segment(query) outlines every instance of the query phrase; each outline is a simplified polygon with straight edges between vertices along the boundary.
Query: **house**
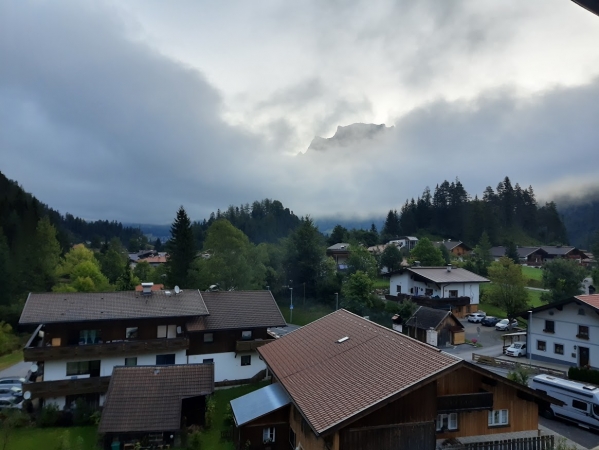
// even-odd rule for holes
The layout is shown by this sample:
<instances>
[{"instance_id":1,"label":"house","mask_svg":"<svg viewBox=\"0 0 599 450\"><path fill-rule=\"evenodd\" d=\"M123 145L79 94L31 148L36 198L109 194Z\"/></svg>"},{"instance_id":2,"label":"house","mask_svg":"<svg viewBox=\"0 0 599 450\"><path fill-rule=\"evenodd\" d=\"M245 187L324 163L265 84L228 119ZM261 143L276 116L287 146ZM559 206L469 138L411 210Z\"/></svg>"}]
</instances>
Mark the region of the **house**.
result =
<instances>
[{"instance_id":1,"label":"house","mask_svg":"<svg viewBox=\"0 0 599 450\"><path fill-rule=\"evenodd\" d=\"M410 251L415 247L419 240L415 237L411 236L402 236L388 242L390 243L387 244L395 244L401 251L401 249L405 249L409 252Z\"/></svg>"},{"instance_id":2,"label":"house","mask_svg":"<svg viewBox=\"0 0 599 450\"><path fill-rule=\"evenodd\" d=\"M121 366L163 365L197 363L213 363L216 383L236 384L264 376L266 366L258 358L256 348L273 338L265 331L272 326L284 326L285 322L270 291L202 292L196 290L154 291L152 283L143 283L143 291L96 293L30 293L19 321L21 326L36 326L23 351L24 360L34 362L35 371L22 389L32 398L55 404L60 408L68 408L77 398L82 397L93 406L102 406L114 367Z\"/></svg>"},{"instance_id":3,"label":"house","mask_svg":"<svg viewBox=\"0 0 599 450\"><path fill-rule=\"evenodd\" d=\"M527 342L528 356L532 359L570 366L587 367L599 370L599 294L592 295L579 295L566 300L541 306L520 314L522 318L528 320L528 327Z\"/></svg>"},{"instance_id":4,"label":"house","mask_svg":"<svg viewBox=\"0 0 599 450\"><path fill-rule=\"evenodd\" d=\"M511 432L529 432L536 435L538 426L538 403L546 406L556 400L466 361L344 310L338 310L258 349L272 375L272 383L279 386L277 400L256 402L256 413L247 415L240 413L248 410L251 403L248 397L238 399L246 408L233 408L238 429L236 436L256 436L257 442L237 442L238 448L264 449L347 450L373 448L380 450L403 449L434 449L437 443L450 438L501 434L507 438ZM278 431L284 423L289 427L288 433Z\"/></svg>"},{"instance_id":5,"label":"house","mask_svg":"<svg viewBox=\"0 0 599 450\"><path fill-rule=\"evenodd\" d=\"M183 428L192 425L204 426L205 422L206 396L214 392L214 364L187 364L185 365L125 367L115 367L109 386L98 430L105 449L115 448L114 443L122 444L124 448L132 448L137 442L144 443L143 447L168 445L171 447L180 445L180 433Z\"/></svg>"},{"instance_id":6,"label":"house","mask_svg":"<svg viewBox=\"0 0 599 450\"><path fill-rule=\"evenodd\" d=\"M434 246L438 247L443 246L448 250L450 254L457 258L461 258L465 255L469 254L472 250L472 248L461 241L453 241L451 239L447 240L444 240L440 242L435 242Z\"/></svg>"},{"instance_id":7,"label":"house","mask_svg":"<svg viewBox=\"0 0 599 450\"><path fill-rule=\"evenodd\" d=\"M544 260L545 262L557 258L561 258L570 259L582 264L582 260L587 258L585 254L575 247L571 246L563 246L543 246L541 247L547 254Z\"/></svg>"},{"instance_id":8,"label":"house","mask_svg":"<svg viewBox=\"0 0 599 450\"><path fill-rule=\"evenodd\" d=\"M409 298L419 305L451 311L457 318L464 318L467 314L478 311L479 297L479 284L489 282L488 279L462 268L454 268L450 265L433 267L415 266L383 274L390 279L390 294L385 297L389 300L400 301Z\"/></svg>"},{"instance_id":9,"label":"house","mask_svg":"<svg viewBox=\"0 0 599 450\"><path fill-rule=\"evenodd\" d=\"M465 332L464 327L456 317L449 311L436 309L424 306L419 306L413 314L402 326L401 332L418 340L440 348L444 347L449 344L454 345L463 344L465 341ZM393 319L394 324L402 319L395 315ZM392 327L397 330L396 326Z\"/></svg>"},{"instance_id":10,"label":"house","mask_svg":"<svg viewBox=\"0 0 599 450\"><path fill-rule=\"evenodd\" d=\"M517 251L520 262L523 265L539 267L548 259L548 253L541 247L517 247ZM507 248L503 246L491 247L490 254L494 261L498 261L502 257L506 256Z\"/></svg>"},{"instance_id":11,"label":"house","mask_svg":"<svg viewBox=\"0 0 599 450\"><path fill-rule=\"evenodd\" d=\"M350 252L348 243L338 243L331 246L326 249L326 254L334 259L338 269L341 270L347 269L347 263L349 256Z\"/></svg>"}]
</instances>

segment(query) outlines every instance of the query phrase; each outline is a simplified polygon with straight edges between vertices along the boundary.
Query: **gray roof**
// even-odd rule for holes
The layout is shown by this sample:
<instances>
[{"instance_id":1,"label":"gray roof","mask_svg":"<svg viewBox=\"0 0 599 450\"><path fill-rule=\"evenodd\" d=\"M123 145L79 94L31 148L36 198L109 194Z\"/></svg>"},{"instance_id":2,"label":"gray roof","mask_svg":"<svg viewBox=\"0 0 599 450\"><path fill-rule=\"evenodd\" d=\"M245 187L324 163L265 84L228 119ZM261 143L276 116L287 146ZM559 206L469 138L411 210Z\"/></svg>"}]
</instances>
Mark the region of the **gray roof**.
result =
<instances>
[{"instance_id":1,"label":"gray roof","mask_svg":"<svg viewBox=\"0 0 599 450\"><path fill-rule=\"evenodd\" d=\"M546 252L543 247L517 247L517 251L519 258L527 258L531 254L537 251L541 250L542 252ZM502 246L498 246L490 248L490 253L492 257L500 257L505 256L506 252L506 247Z\"/></svg>"},{"instance_id":2,"label":"gray roof","mask_svg":"<svg viewBox=\"0 0 599 450\"><path fill-rule=\"evenodd\" d=\"M466 282L477 283L490 282L487 278L481 276L462 268L453 268L450 270L443 266L438 267L412 267L405 270L407 270L428 279L433 282L438 283L462 283Z\"/></svg>"},{"instance_id":3,"label":"gray roof","mask_svg":"<svg viewBox=\"0 0 599 450\"><path fill-rule=\"evenodd\" d=\"M345 251L349 252L350 243L337 243L327 248L327 251Z\"/></svg>"},{"instance_id":4,"label":"gray roof","mask_svg":"<svg viewBox=\"0 0 599 450\"><path fill-rule=\"evenodd\" d=\"M290 397L278 382L267 386L238 398L230 401L237 426L241 426L283 407L290 403Z\"/></svg>"},{"instance_id":5,"label":"gray roof","mask_svg":"<svg viewBox=\"0 0 599 450\"><path fill-rule=\"evenodd\" d=\"M197 331L231 329L286 326L286 322L271 292L267 290L259 291L227 291L203 292L202 296L209 312L208 316L194 318L187 323L187 331Z\"/></svg>"},{"instance_id":6,"label":"gray roof","mask_svg":"<svg viewBox=\"0 0 599 450\"><path fill-rule=\"evenodd\" d=\"M454 315L449 311L441 310L423 306L420 306L412 316L406 323L406 326L410 326L422 329L427 329L431 328L436 329L448 315ZM463 328L459 321L454 317L456 323Z\"/></svg>"},{"instance_id":7,"label":"gray roof","mask_svg":"<svg viewBox=\"0 0 599 450\"><path fill-rule=\"evenodd\" d=\"M182 399L206 395L214 393L214 364L185 364L181 365L118 367L114 368L107 393L98 433L178 431L181 426L181 417Z\"/></svg>"},{"instance_id":8,"label":"gray roof","mask_svg":"<svg viewBox=\"0 0 599 450\"><path fill-rule=\"evenodd\" d=\"M448 241L436 242L433 244L437 247L439 247L442 245L444 246L450 251L456 247L460 245L463 245L469 249L470 249L470 247L461 241L452 241L446 240Z\"/></svg>"},{"instance_id":9,"label":"gray roof","mask_svg":"<svg viewBox=\"0 0 599 450\"><path fill-rule=\"evenodd\" d=\"M134 291L95 293L31 293L28 298L19 321L20 324L30 324L108 320L120 319L199 316L208 314L208 310L200 292L196 290L184 290L179 294L166 295L166 291L153 291L152 295L146 296Z\"/></svg>"},{"instance_id":10,"label":"gray roof","mask_svg":"<svg viewBox=\"0 0 599 450\"><path fill-rule=\"evenodd\" d=\"M572 246L542 246L544 247L540 247L550 255L555 256L562 256L566 255L576 248Z\"/></svg>"}]
</instances>

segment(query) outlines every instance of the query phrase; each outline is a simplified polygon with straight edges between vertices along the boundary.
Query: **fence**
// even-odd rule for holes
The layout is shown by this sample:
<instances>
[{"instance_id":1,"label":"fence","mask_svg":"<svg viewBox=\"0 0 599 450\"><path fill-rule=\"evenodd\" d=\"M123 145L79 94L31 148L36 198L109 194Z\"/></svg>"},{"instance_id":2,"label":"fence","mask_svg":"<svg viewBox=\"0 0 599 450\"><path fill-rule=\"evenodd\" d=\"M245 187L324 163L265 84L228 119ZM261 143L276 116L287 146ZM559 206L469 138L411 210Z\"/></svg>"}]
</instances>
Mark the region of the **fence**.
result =
<instances>
[{"instance_id":1,"label":"fence","mask_svg":"<svg viewBox=\"0 0 599 450\"><path fill-rule=\"evenodd\" d=\"M538 373L543 373L563 378L567 378L567 372L560 370L523 362L517 360L513 361L474 353L472 355L472 360L477 363L511 370L515 369L517 365L530 370L531 372Z\"/></svg>"},{"instance_id":2,"label":"fence","mask_svg":"<svg viewBox=\"0 0 599 450\"><path fill-rule=\"evenodd\" d=\"M441 447L444 450L555 450L555 438L552 434L547 436L523 438L517 438L506 440L491 441L461 444Z\"/></svg>"}]
</instances>

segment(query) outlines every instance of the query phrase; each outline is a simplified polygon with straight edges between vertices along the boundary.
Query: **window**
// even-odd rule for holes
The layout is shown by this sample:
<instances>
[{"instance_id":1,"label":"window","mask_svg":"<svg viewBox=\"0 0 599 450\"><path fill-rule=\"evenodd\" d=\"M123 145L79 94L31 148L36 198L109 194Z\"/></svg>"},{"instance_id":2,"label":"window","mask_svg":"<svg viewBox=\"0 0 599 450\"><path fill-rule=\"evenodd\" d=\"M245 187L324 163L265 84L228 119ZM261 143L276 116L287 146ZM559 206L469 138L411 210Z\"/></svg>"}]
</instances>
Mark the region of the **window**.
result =
<instances>
[{"instance_id":1,"label":"window","mask_svg":"<svg viewBox=\"0 0 599 450\"><path fill-rule=\"evenodd\" d=\"M563 344L556 344L558 343L554 344L554 353L556 354L563 355L564 353L564 348Z\"/></svg>"},{"instance_id":2,"label":"window","mask_svg":"<svg viewBox=\"0 0 599 450\"><path fill-rule=\"evenodd\" d=\"M290 428L289 431L289 442L292 448L295 449L296 445L296 434L293 429Z\"/></svg>"},{"instance_id":3,"label":"window","mask_svg":"<svg viewBox=\"0 0 599 450\"><path fill-rule=\"evenodd\" d=\"M450 430L458 430L458 418L457 413L451 413L449 414L438 414L436 422L436 431L440 432Z\"/></svg>"},{"instance_id":4,"label":"window","mask_svg":"<svg viewBox=\"0 0 599 450\"><path fill-rule=\"evenodd\" d=\"M537 350L542 351L546 351L546 343L547 342L538 340L537 343Z\"/></svg>"},{"instance_id":5,"label":"window","mask_svg":"<svg viewBox=\"0 0 599 450\"><path fill-rule=\"evenodd\" d=\"M138 337L138 327L130 327L126 328L126 334L125 338L128 339L137 339Z\"/></svg>"},{"instance_id":6,"label":"window","mask_svg":"<svg viewBox=\"0 0 599 450\"><path fill-rule=\"evenodd\" d=\"M274 443L275 441L275 427L268 427L263 429L263 443L265 444L270 443Z\"/></svg>"},{"instance_id":7,"label":"window","mask_svg":"<svg viewBox=\"0 0 599 450\"><path fill-rule=\"evenodd\" d=\"M203 359L203 363L206 364L210 364L214 363L214 359L212 358L206 358L208 359Z\"/></svg>"},{"instance_id":8,"label":"window","mask_svg":"<svg viewBox=\"0 0 599 450\"><path fill-rule=\"evenodd\" d=\"M251 355L242 355L241 358L241 366L246 366L251 365Z\"/></svg>"},{"instance_id":9,"label":"window","mask_svg":"<svg viewBox=\"0 0 599 450\"><path fill-rule=\"evenodd\" d=\"M578 333L577 337L583 339L589 339L589 327L587 326L579 325L578 328Z\"/></svg>"},{"instance_id":10,"label":"window","mask_svg":"<svg viewBox=\"0 0 599 450\"><path fill-rule=\"evenodd\" d=\"M500 410L489 411L488 416L488 427L496 426L509 425L508 416L508 410L504 409Z\"/></svg>"},{"instance_id":11,"label":"window","mask_svg":"<svg viewBox=\"0 0 599 450\"><path fill-rule=\"evenodd\" d=\"M213 333L204 333L203 339L204 343L210 343L214 342L214 338Z\"/></svg>"},{"instance_id":12,"label":"window","mask_svg":"<svg viewBox=\"0 0 599 450\"><path fill-rule=\"evenodd\" d=\"M554 333L555 331L555 322L551 320L545 320L545 327L543 331L547 333Z\"/></svg>"},{"instance_id":13,"label":"window","mask_svg":"<svg viewBox=\"0 0 599 450\"><path fill-rule=\"evenodd\" d=\"M125 358L125 366L137 366L137 357L127 357L129 358Z\"/></svg>"},{"instance_id":14,"label":"window","mask_svg":"<svg viewBox=\"0 0 599 450\"><path fill-rule=\"evenodd\" d=\"M428 296L432 296L433 294L433 289L427 288L425 290L425 295Z\"/></svg>"},{"instance_id":15,"label":"window","mask_svg":"<svg viewBox=\"0 0 599 450\"><path fill-rule=\"evenodd\" d=\"M100 335L100 330L81 330L79 334L79 345L94 344L101 342Z\"/></svg>"},{"instance_id":16,"label":"window","mask_svg":"<svg viewBox=\"0 0 599 450\"><path fill-rule=\"evenodd\" d=\"M99 376L100 368L100 360L95 360L93 361L85 361L71 362L67 362L66 375L69 376L86 375L95 376Z\"/></svg>"},{"instance_id":17,"label":"window","mask_svg":"<svg viewBox=\"0 0 599 450\"><path fill-rule=\"evenodd\" d=\"M584 317L585 313L585 309L584 308L580 308L578 311L578 315L583 315Z\"/></svg>"},{"instance_id":18,"label":"window","mask_svg":"<svg viewBox=\"0 0 599 450\"><path fill-rule=\"evenodd\" d=\"M242 331L242 339L245 340L251 340L252 338L252 332L251 330L249 331Z\"/></svg>"},{"instance_id":19,"label":"window","mask_svg":"<svg viewBox=\"0 0 599 450\"><path fill-rule=\"evenodd\" d=\"M175 354L167 354L163 355L156 355L156 365L171 365L175 364Z\"/></svg>"},{"instance_id":20,"label":"window","mask_svg":"<svg viewBox=\"0 0 599 450\"><path fill-rule=\"evenodd\" d=\"M157 328L157 338L175 338L176 336L176 325L159 325Z\"/></svg>"},{"instance_id":21,"label":"window","mask_svg":"<svg viewBox=\"0 0 599 450\"><path fill-rule=\"evenodd\" d=\"M574 399L572 401L572 407L579 410L584 411L586 412L588 408L588 404L585 402Z\"/></svg>"},{"instance_id":22,"label":"window","mask_svg":"<svg viewBox=\"0 0 599 450\"><path fill-rule=\"evenodd\" d=\"M401 293L401 285L396 285L396 289L397 293Z\"/></svg>"},{"instance_id":23,"label":"window","mask_svg":"<svg viewBox=\"0 0 599 450\"><path fill-rule=\"evenodd\" d=\"M457 298L458 296L458 291L456 290L449 290L449 298Z\"/></svg>"}]
</instances>

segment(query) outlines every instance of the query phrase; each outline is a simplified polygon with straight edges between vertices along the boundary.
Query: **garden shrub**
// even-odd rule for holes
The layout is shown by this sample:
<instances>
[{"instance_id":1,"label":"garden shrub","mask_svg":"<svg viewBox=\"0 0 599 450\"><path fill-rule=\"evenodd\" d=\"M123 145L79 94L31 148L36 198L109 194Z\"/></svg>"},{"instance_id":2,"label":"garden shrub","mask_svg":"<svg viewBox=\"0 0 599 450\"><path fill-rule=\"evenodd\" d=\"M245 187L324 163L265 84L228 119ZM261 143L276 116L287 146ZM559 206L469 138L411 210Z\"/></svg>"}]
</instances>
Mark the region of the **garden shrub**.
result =
<instances>
[{"instance_id":1,"label":"garden shrub","mask_svg":"<svg viewBox=\"0 0 599 450\"><path fill-rule=\"evenodd\" d=\"M61 418L61 413L58 407L54 404L45 404L41 409L38 416L37 421L37 425L41 427L52 427L57 425Z\"/></svg>"},{"instance_id":2,"label":"garden shrub","mask_svg":"<svg viewBox=\"0 0 599 450\"><path fill-rule=\"evenodd\" d=\"M592 384L599 385L599 371L593 369L573 367L570 367L568 371L568 378L572 380L590 383Z\"/></svg>"}]
</instances>

